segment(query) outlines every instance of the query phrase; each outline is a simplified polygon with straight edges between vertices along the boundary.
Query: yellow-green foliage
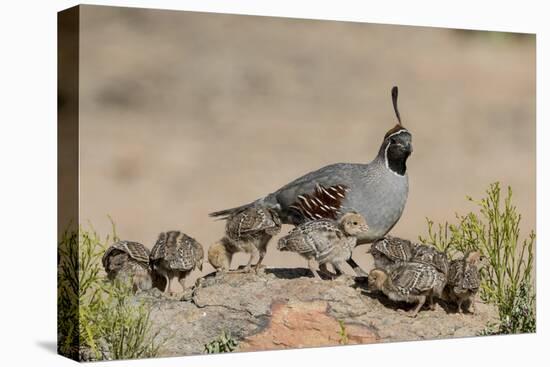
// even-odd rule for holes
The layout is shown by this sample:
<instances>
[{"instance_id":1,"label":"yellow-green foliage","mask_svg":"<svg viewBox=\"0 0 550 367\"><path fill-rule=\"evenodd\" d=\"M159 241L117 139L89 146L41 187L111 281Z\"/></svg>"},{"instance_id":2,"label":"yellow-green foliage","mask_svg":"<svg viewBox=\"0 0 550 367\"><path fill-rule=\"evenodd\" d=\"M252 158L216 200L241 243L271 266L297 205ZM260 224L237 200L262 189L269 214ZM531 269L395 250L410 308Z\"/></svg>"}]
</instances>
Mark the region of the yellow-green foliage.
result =
<instances>
[{"instance_id":1,"label":"yellow-green foliage","mask_svg":"<svg viewBox=\"0 0 550 367\"><path fill-rule=\"evenodd\" d=\"M102 241L95 231L85 231L81 227L79 231L66 232L59 244L58 285L58 319L59 353L74 359L89 359L93 360L153 357L157 355L160 344L156 342L157 333L152 332L149 317L149 309L143 304L132 299L131 285L119 282L109 283L102 274L101 258L107 246L112 242L117 240L116 233Z\"/></svg>"},{"instance_id":2,"label":"yellow-green foliage","mask_svg":"<svg viewBox=\"0 0 550 367\"><path fill-rule=\"evenodd\" d=\"M339 325L340 329L339 332L340 340L340 344L345 345L349 344L349 340L345 324L342 320L338 320Z\"/></svg>"},{"instance_id":3,"label":"yellow-green foliage","mask_svg":"<svg viewBox=\"0 0 550 367\"><path fill-rule=\"evenodd\" d=\"M458 224L440 224L434 230L434 223L428 219L428 234L427 238L419 237L422 242L433 245L453 258L458 253L463 254L472 250L480 251L482 256L487 260L487 264L481 268L481 287L480 294L483 300L494 303L498 306L501 324L498 332L506 333L535 332L535 297L532 284L535 234L532 230L525 239L520 240L520 226L521 218L512 202L512 190L509 186L506 197L502 201L500 183L493 183L486 192L486 197L478 201L468 197L468 200L477 205L479 212L456 216Z\"/></svg>"},{"instance_id":4,"label":"yellow-green foliage","mask_svg":"<svg viewBox=\"0 0 550 367\"><path fill-rule=\"evenodd\" d=\"M204 353L209 354L226 353L234 351L238 347L238 342L229 334L224 331L219 337L204 345Z\"/></svg>"}]
</instances>

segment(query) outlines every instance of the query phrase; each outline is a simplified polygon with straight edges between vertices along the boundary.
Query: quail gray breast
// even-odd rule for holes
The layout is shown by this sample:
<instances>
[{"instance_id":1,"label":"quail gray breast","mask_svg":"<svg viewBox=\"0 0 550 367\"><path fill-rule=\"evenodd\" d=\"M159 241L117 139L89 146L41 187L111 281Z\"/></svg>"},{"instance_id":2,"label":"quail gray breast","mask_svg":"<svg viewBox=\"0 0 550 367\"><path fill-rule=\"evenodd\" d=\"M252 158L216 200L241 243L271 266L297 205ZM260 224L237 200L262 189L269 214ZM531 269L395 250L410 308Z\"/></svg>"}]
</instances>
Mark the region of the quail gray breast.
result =
<instances>
[{"instance_id":1,"label":"quail gray breast","mask_svg":"<svg viewBox=\"0 0 550 367\"><path fill-rule=\"evenodd\" d=\"M166 279L166 286L164 292L172 294L172 279L176 277L185 291L185 278L195 269L202 270L202 266L204 254L202 245L193 238L180 231L169 231L160 233L159 237L151 251L150 256L151 265L154 271Z\"/></svg>"},{"instance_id":2,"label":"quail gray breast","mask_svg":"<svg viewBox=\"0 0 550 367\"><path fill-rule=\"evenodd\" d=\"M277 212L283 223L296 225L316 219L338 219L346 212L355 211L361 214L369 224L369 231L358 236L358 244L368 243L383 237L399 220L404 209L408 194L408 180L406 163L412 151L412 135L402 124L397 105L398 90L396 86L392 90L392 100L398 123L386 133L375 158L368 164L344 163L331 164L296 179L270 194L251 203L234 208L213 212L209 216L226 218L249 207L259 206L272 208ZM359 275L366 275L351 258L347 261Z\"/></svg>"},{"instance_id":3,"label":"quail gray breast","mask_svg":"<svg viewBox=\"0 0 550 367\"><path fill-rule=\"evenodd\" d=\"M478 292L480 285L480 278L478 266L481 257L479 252L473 251L468 253L461 259L454 260L450 263L446 288L448 298L456 303L458 312L462 313L462 305L464 301L468 301L472 305L473 313L476 311L474 299L475 294Z\"/></svg>"},{"instance_id":4,"label":"quail gray breast","mask_svg":"<svg viewBox=\"0 0 550 367\"><path fill-rule=\"evenodd\" d=\"M285 236L279 239L278 248L281 251L288 251L297 253L308 260L308 266L316 278L322 279L315 268L314 262L318 262L320 269L327 274L326 264L331 264L339 274L343 273L343 263L351 257L352 251L356 243L358 235L368 230L368 226L363 216L357 213L347 213L337 221L325 219L319 219L301 224L296 227Z\"/></svg>"},{"instance_id":5,"label":"quail gray breast","mask_svg":"<svg viewBox=\"0 0 550 367\"><path fill-rule=\"evenodd\" d=\"M149 264L149 250L141 243L129 241L117 241L106 250L102 258L102 264L107 274L108 279L112 281L116 279L124 281L130 281L134 291L139 290L146 290L152 288L152 281Z\"/></svg>"},{"instance_id":6,"label":"quail gray breast","mask_svg":"<svg viewBox=\"0 0 550 367\"><path fill-rule=\"evenodd\" d=\"M368 280L368 285L370 290L379 290L389 298L394 301L412 303L416 303L416 306L408 316L415 317L428 298L430 307L434 309L433 296L440 297L446 282L445 276L434 267L428 264L411 262L400 265L390 272L380 269L374 269L369 273Z\"/></svg>"},{"instance_id":7,"label":"quail gray breast","mask_svg":"<svg viewBox=\"0 0 550 367\"><path fill-rule=\"evenodd\" d=\"M217 270L229 270L233 254L240 252L244 252L250 254L249 260L243 271L248 272L252 269L252 263L256 257L258 259L253 268L258 271L265 256L267 251L267 247L271 238L280 232L281 228L281 221L276 211L270 208L260 207L249 207L232 214L227 218L225 230L226 234L223 239L209 247L208 256L209 261Z\"/></svg>"}]
</instances>

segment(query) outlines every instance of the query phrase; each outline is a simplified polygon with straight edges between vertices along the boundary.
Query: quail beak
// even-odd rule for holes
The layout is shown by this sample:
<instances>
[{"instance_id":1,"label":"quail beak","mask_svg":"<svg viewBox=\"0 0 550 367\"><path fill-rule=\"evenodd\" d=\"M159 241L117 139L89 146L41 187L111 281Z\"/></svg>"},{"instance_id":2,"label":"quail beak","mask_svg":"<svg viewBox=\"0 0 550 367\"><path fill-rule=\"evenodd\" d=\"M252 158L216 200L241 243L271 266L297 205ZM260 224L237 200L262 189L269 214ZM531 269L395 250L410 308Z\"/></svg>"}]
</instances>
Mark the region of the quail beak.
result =
<instances>
[{"instance_id":1,"label":"quail beak","mask_svg":"<svg viewBox=\"0 0 550 367\"><path fill-rule=\"evenodd\" d=\"M202 271L203 270L203 266L202 261L198 266L199 271Z\"/></svg>"}]
</instances>

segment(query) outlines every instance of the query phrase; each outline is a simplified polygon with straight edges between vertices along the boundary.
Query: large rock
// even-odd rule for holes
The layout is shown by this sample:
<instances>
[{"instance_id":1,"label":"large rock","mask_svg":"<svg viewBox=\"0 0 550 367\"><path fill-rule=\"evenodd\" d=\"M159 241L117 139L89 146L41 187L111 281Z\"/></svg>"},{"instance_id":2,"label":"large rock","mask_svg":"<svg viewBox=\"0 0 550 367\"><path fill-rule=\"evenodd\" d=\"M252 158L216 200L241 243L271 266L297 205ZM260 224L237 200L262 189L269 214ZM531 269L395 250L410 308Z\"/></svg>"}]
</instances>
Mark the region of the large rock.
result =
<instances>
[{"instance_id":1,"label":"large rock","mask_svg":"<svg viewBox=\"0 0 550 367\"><path fill-rule=\"evenodd\" d=\"M368 293L363 287L355 284L351 278L344 277L334 280L315 280L307 269L268 269L262 274L252 274L232 273L221 275L212 274L198 281L194 289L181 300L165 298L154 292L137 296L150 303L152 308L151 317L155 329L160 329L160 338L167 339L161 350L162 357L203 353L205 345L226 332L239 342L238 351L247 351L367 343L472 336L477 335L490 322L496 322L496 308L477 301L477 314L457 314L452 306L448 307L443 301L438 304L435 311L423 310L413 320L402 311L410 309L410 305L393 303L381 295Z\"/></svg>"}]
</instances>

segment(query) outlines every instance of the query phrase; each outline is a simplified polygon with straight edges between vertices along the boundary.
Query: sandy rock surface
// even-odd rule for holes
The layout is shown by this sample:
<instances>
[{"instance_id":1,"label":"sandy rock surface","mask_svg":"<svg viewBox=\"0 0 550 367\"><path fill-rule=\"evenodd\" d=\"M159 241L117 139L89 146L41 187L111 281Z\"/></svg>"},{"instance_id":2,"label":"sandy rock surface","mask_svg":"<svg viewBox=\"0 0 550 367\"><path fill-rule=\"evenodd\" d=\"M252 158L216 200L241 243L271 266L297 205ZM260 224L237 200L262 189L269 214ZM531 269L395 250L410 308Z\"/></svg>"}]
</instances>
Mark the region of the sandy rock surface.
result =
<instances>
[{"instance_id":1,"label":"sandy rock surface","mask_svg":"<svg viewBox=\"0 0 550 367\"><path fill-rule=\"evenodd\" d=\"M181 299L163 297L157 290L136 296L141 300L150 303L152 310L151 317L155 328L160 329L160 337L167 340L161 351L161 356L173 356L203 353L204 345L217 338L224 332L229 333L239 344L237 351L250 351L275 349L327 346L345 344L358 344L471 336L475 336L490 322L497 322L497 312L495 308L477 301L477 314L456 314L454 307L439 302L435 311L423 310L414 319L407 316L404 311L411 309L407 304L396 304L377 294L371 294L349 277L332 280L315 280L307 269L266 269L262 274L212 274L198 281L194 289L186 293Z\"/></svg>"}]
</instances>

